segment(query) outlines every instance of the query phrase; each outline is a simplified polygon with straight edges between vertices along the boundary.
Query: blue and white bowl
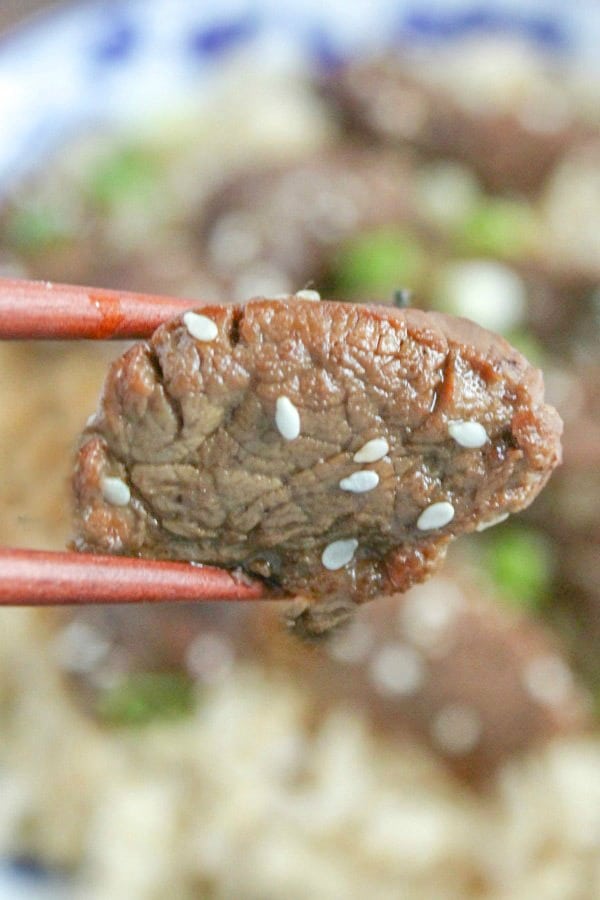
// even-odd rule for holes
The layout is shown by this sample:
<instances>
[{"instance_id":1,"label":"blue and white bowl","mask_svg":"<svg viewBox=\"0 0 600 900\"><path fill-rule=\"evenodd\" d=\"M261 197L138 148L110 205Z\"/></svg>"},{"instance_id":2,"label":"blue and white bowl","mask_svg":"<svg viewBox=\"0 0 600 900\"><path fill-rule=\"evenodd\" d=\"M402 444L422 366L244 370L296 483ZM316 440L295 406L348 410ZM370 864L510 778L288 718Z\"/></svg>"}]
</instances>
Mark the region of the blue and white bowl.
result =
<instances>
[{"instance_id":1,"label":"blue and white bowl","mask_svg":"<svg viewBox=\"0 0 600 900\"><path fill-rule=\"evenodd\" d=\"M596 59L600 35L600 16L593 0L565 7L562 2L456 2L419 3L414 0L331 0L327 4L313 0L234 0L227 2L203 0L121 0L117 2L79 2L61 11L38 16L28 26L0 41L0 197L25 173L76 132L90 125L130 122L182 102L193 93L210 89L211 74L234 49L254 47L263 61L270 56L274 65L289 65L300 59L322 66L400 42L446 42L482 33L520 36L553 52L572 52L582 59Z\"/></svg>"}]
</instances>

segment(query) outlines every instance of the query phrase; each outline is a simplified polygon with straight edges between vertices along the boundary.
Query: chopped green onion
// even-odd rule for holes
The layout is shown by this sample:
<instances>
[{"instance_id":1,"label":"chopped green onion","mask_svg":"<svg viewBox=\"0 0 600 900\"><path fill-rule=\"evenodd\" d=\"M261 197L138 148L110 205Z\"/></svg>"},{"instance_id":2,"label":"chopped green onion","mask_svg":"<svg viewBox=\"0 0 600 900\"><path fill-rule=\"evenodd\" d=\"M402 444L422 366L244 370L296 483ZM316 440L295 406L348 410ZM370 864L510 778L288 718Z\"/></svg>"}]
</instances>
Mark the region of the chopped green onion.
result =
<instances>
[{"instance_id":1,"label":"chopped green onion","mask_svg":"<svg viewBox=\"0 0 600 900\"><path fill-rule=\"evenodd\" d=\"M124 200L143 200L149 196L155 188L160 176L160 167L158 158L146 148L125 147L98 161L88 174L88 178L85 188L87 192L95 202L102 206L113 206Z\"/></svg>"},{"instance_id":2,"label":"chopped green onion","mask_svg":"<svg viewBox=\"0 0 600 900\"><path fill-rule=\"evenodd\" d=\"M503 595L511 605L528 610L534 610L542 606L549 589L552 575L552 553L548 542L541 533L527 527L512 525L499 530L488 538L484 558L487 569Z\"/></svg>"},{"instance_id":3,"label":"chopped green onion","mask_svg":"<svg viewBox=\"0 0 600 900\"><path fill-rule=\"evenodd\" d=\"M513 200L494 198L478 205L464 220L455 233L456 248L459 253L478 254L504 258L520 258L532 248L537 232L537 224L534 212L526 203Z\"/></svg>"},{"instance_id":4,"label":"chopped green onion","mask_svg":"<svg viewBox=\"0 0 600 900\"><path fill-rule=\"evenodd\" d=\"M18 208L10 215L6 227L6 235L8 243L15 249L24 253L37 252L57 246L73 236L73 228L63 215L57 210L51 207L32 206Z\"/></svg>"},{"instance_id":5,"label":"chopped green onion","mask_svg":"<svg viewBox=\"0 0 600 900\"><path fill-rule=\"evenodd\" d=\"M193 707L193 682L181 673L140 673L126 676L114 687L106 691L101 695L97 708L98 715L107 723L113 725L141 726L157 720L170 720L182 717L190 713Z\"/></svg>"},{"instance_id":6,"label":"chopped green onion","mask_svg":"<svg viewBox=\"0 0 600 900\"><path fill-rule=\"evenodd\" d=\"M400 229L390 228L363 234L347 242L337 255L333 276L335 289L340 293L369 295L369 293L390 294L399 287L412 286L420 279L425 267L425 254L418 240L412 234Z\"/></svg>"}]
</instances>

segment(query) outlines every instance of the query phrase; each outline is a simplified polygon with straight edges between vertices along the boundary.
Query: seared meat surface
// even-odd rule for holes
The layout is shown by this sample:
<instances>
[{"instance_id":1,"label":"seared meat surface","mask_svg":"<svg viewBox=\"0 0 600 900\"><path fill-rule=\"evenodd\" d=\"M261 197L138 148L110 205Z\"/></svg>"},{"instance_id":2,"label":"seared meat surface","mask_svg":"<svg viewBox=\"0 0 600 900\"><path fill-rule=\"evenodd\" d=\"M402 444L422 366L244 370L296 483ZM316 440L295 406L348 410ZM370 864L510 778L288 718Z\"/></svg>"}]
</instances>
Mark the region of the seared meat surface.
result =
<instances>
[{"instance_id":1,"label":"seared meat surface","mask_svg":"<svg viewBox=\"0 0 600 900\"><path fill-rule=\"evenodd\" d=\"M77 548L88 550L190 560L244 569L265 578L273 591L302 598L295 613L303 630L318 634L345 618L354 605L378 595L406 590L436 568L453 536L484 526L531 503L560 459L560 418L543 402L542 376L502 339L465 320L414 310L313 302L291 297L287 300L254 299L245 306L209 306L160 327L149 342L138 343L115 362L109 372L99 410L83 435L75 475Z\"/></svg>"}]
</instances>

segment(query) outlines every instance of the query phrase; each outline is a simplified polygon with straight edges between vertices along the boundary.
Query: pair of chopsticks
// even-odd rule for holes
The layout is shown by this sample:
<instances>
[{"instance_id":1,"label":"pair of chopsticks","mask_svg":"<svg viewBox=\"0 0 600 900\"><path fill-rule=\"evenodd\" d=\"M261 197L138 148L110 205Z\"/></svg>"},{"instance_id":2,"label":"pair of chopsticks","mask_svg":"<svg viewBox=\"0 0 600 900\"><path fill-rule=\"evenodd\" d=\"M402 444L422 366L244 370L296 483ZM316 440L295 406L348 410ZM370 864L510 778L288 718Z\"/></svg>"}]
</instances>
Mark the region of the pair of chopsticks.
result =
<instances>
[{"instance_id":1,"label":"pair of chopsticks","mask_svg":"<svg viewBox=\"0 0 600 900\"><path fill-rule=\"evenodd\" d=\"M263 597L262 583L235 578L232 573L218 568L195 564L62 552L0 548L0 606L13 606L176 601L253 600ZM138 339L148 337L162 323L185 311L204 304L174 298L24 280L0 279L0 340Z\"/></svg>"}]
</instances>

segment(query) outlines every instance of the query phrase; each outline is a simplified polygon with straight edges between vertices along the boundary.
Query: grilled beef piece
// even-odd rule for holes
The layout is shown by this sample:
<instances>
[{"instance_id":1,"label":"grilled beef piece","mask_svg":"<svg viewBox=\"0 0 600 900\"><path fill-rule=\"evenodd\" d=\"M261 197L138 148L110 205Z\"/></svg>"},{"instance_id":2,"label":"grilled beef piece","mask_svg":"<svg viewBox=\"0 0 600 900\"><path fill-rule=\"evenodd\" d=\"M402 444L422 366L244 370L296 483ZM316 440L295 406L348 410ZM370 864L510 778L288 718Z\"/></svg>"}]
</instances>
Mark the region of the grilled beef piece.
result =
<instances>
[{"instance_id":1,"label":"grilled beef piece","mask_svg":"<svg viewBox=\"0 0 600 900\"><path fill-rule=\"evenodd\" d=\"M378 595L404 591L436 569L451 539L529 505L560 460L560 418L543 400L542 375L502 339L468 321L414 310L289 299L255 299L244 306L209 306L161 326L149 342L137 343L112 365L98 412L83 434L74 477L76 504L76 547L83 550L198 561L247 571L265 578L272 591L303 598L297 609L297 627L309 634L322 633L346 617L355 605Z\"/></svg>"}]
</instances>

